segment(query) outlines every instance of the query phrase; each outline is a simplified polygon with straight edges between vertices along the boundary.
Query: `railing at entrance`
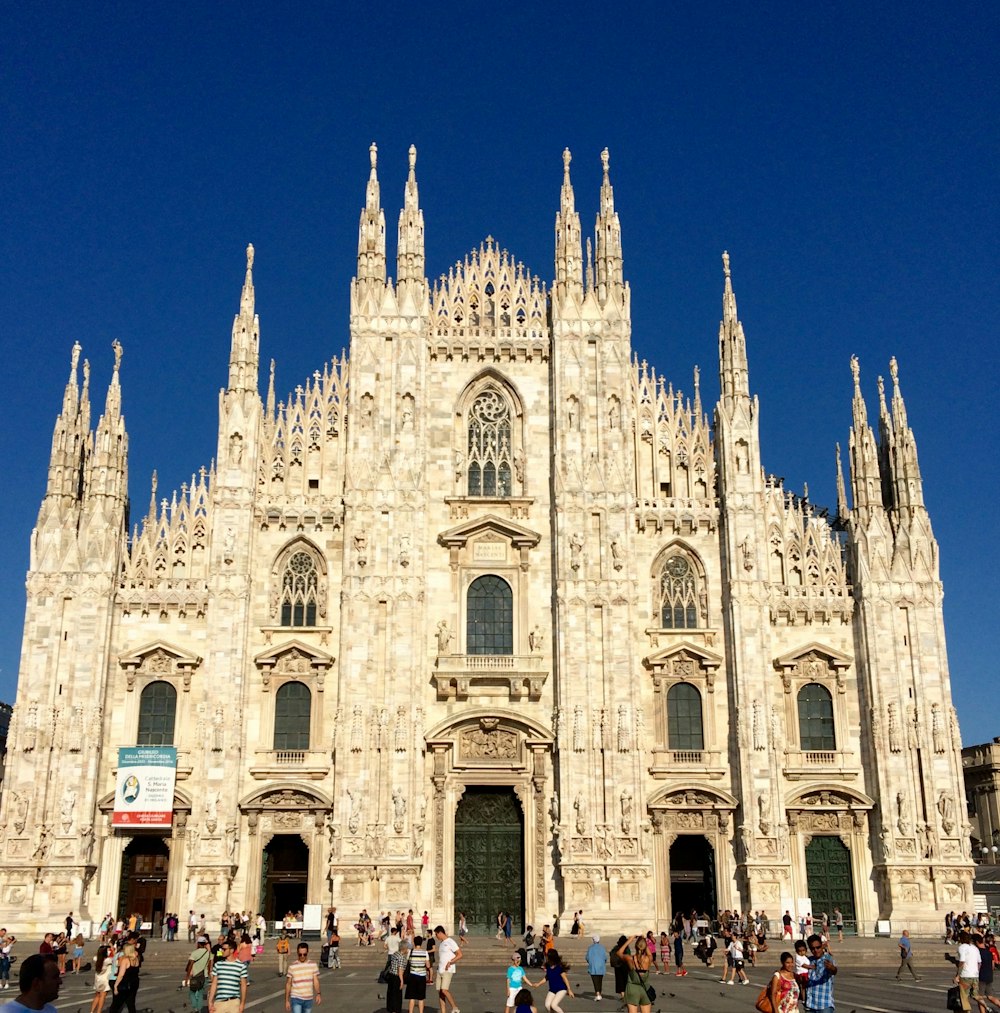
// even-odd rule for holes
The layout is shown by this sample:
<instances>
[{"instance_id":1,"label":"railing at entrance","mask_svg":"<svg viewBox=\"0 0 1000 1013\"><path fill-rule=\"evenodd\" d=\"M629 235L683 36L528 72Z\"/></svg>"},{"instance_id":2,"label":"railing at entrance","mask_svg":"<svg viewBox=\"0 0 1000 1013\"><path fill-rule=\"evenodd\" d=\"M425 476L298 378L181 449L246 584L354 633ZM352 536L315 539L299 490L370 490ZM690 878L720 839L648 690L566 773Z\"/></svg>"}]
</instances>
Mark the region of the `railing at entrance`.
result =
<instances>
[{"instance_id":1,"label":"railing at entrance","mask_svg":"<svg viewBox=\"0 0 1000 1013\"><path fill-rule=\"evenodd\" d=\"M828 766L832 766L836 761L836 753L831 751L809 751L802 754L806 764L812 764Z\"/></svg>"},{"instance_id":2,"label":"railing at entrance","mask_svg":"<svg viewBox=\"0 0 1000 1013\"><path fill-rule=\"evenodd\" d=\"M306 755L306 751L302 750L276 750L273 754L274 762L282 765L286 764L291 765L301 764L305 762Z\"/></svg>"},{"instance_id":3,"label":"railing at entrance","mask_svg":"<svg viewBox=\"0 0 1000 1013\"><path fill-rule=\"evenodd\" d=\"M703 751L699 750L676 750L671 753L671 760L676 763L688 763L701 765L703 762Z\"/></svg>"}]
</instances>

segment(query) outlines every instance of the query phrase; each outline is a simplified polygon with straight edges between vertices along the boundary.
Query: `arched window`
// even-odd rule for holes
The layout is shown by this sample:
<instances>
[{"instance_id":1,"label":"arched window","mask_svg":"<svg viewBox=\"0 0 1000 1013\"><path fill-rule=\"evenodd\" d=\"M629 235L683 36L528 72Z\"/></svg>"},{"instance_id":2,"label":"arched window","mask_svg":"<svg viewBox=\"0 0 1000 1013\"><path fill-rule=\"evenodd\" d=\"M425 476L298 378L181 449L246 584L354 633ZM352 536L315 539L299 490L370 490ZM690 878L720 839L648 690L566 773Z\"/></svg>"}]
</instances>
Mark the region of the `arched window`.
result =
<instances>
[{"instance_id":1,"label":"arched window","mask_svg":"<svg viewBox=\"0 0 1000 1013\"><path fill-rule=\"evenodd\" d=\"M305 684L293 681L283 684L277 691L275 697L274 750L308 750L310 744L311 694L309 688Z\"/></svg>"},{"instance_id":2,"label":"arched window","mask_svg":"<svg viewBox=\"0 0 1000 1013\"><path fill-rule=\"evenodd\" d=\"M174 739L177 693L173 685L168 682L158 681L145 685L140 698L138 731L136 741L137 745L161 746L174 744Z\"/></svg>"},{"instance_id":3,"label":"arched window","mask_svg":"<svg viewBox=\"0 0 1000 1013\"><path fill-rule=\"evenodd\" d=\"M696 571L689 559L683 553L672 553L664 562L659 574L658 587L659 617L663 629L692 629L698 627L698 579Z\"/></svg>"},{"instance_id":4,"label":"arched window","mask_svg":"<svg viewBox=\"0 0 1000 1013\"><path fill-rule=\"evenodd\" d=\"M476 578L469 587L467 598L467 626L466 649L468 654L491 655L509 655L513 653L513 612L512 591L510 585L500 577L491 574Z\"/></svg>"},{"instance_id":5,"label":"arched window","mask_svg":"<svg viewBox=\"0 0 1000 1013\"><path fill-rule=\"evenodd\" d=\"M512 493L512 417L509 403L496 387L488 387L475 398L468 415L468 496L510 497Z\"/></svg>"},{"instance_id":6,"label":"arched window","mask_svg":"<svg viewBox=\"0 0 1000 1013\"><path fill-rule=\"evenodd\" d=\"M282 574L280 596L281 610L280 625L287 627L311 627L317 624L317 597L319 585L319 575L315 559L311 553L301 549L292 553Z\"/></svg>"},{"instance_id":7,"label":"arched window","mask_svg":"<svg viewBox=\"0 0 1000 1013\"><path fill-rule=\"evenodd\" d=\"M798 708L800 749L804 751L831 751L836 749L833 704L831 693L824 687L816 683L809 683L801 688L798 694Z\"/></svg>"},{"instance_id":8,"label":"arched window","mask_svg":"<svg viewBox=\"0 0 1000 1013\"><path fill-rule=\"evenodd\" d=\"M668 748L672 750L699 751L704 748L704 742L701 695L695 687L687 683L677 683L670 688L667 694L668 738Z\"/></svg>"}]
</instances>

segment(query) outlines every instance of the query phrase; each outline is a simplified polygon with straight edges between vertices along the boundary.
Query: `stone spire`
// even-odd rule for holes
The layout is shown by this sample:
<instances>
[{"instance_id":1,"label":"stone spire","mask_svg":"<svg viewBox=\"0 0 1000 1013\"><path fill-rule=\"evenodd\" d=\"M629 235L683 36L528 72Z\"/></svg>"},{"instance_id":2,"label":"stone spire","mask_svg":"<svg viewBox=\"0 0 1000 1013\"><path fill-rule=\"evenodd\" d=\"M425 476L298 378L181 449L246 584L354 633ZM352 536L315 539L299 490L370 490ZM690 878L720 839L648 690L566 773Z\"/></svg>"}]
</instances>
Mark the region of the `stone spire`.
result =
<instances>
[{"instance_id":1,"label":"stone spire","mask_svg":"<svg viewBox=\"0 0 1000 1013\"><path fill-rule=\"evenodd\" d=\"M608 298L620 297L623 287L623 268L620 221L614 205L614 195L609 173L610 158L608 149L604 148L601 154L603 177L600 194L600 209L595 226L597 287L599 303L603 304Z\"/></svg>"},{"instance_id":2,"label":"stone spire","mask_svg":"<svg viewBox=\"0 0 1000 1013\"><path fill-rule=\"evenodd\" d=\"M837 517L840 522L846 522L849 515L844 477L842 465L840 443L836 443L836 482L837 504Z\"/></svg>"},{"instance_id":3,"label":"stone spire","mask_svg":"<svg viewBox=\"0 0 1000 1013\"><path fill-rule=\"evenodd\" d=\"M908 424L904 400L900 390L897 361L894 356L890 361L890 375L893 386L891 419L895 438L891 460L891 469L896 507L915 509L924 507L922 491L922 478L918 462L915 438L912 430Z\"/></svg>"},{"instance_id":4,"label":"stone spire","mask_svg":"<svg viewBox=\"0 0 1000 1013\"><path fill-rule=\"evenodd\" d=\"M424 282L425 273L424 219L420 208L417 182L415 172L417 152L415 145L409 147L409 170L404 197L404 206L399 217L397 257L397 282Z\"/></svg>"},{"instance_id":5,"label":"stone spire","mask_svg":"<svg viewBox=\"0 0 1000 1013\"><path fill-rule=\"evenodd\" d=\"M852 356L851 361L854 389L852 408L853 421L849 439L850 469L854 512L883 507L878 449L872 429L868 422L866 407L860 386L860 366L856 356Z\"/></svg>"},{"instance_id":6,"label":"stone spire","mask_svg":"<svg viewBox=\"0 0 1000 1013\"><path fill-rule=\"evenodd\" d=\"M120 368L123 350L119 341L115 340L112 344L114 355L113 373L107 391L104 411L99 420L89 468L88 497L109 497L124 503L127 499L127 451L128 439L121 410L122 396L120 381Z\"/></svg>"},{"instance_id":7,"label":"stone spire","mask_svg":"<svg viewBox=\"0 0 1000 1013\"><path fill-rule=\"evenodd\" d=\"M254 258L254 248L251 243L246 250L247 267L240 302L240 310L234 319L229 366L228 391L257 391L259 359L259 319L255 312L255 298L252 273Z\"/></svg>"},{"instance_id":8,"label":"stone spire","mask_svg":"<svg viewBox=\"0 0 1000 1013\"><path fill-rule=\"evenodd\" d=\"M745 338L742 326L738 318L736 301L731 280L729 252L723 252L722 256L724 272L723 316L719 331L720 385L723 402L730 407L739 399L749 401L749 388L748 367Z\"/></svg>"},{"instance_id":9,"label":"stone spire","mask_svg":"<svg viewBox=\"0 0 1000 1013\"><path fill-rule=\"evenodd\" d=\"M571 153L567 147L563 153L564 175L560 198L560 209L556 216L555 229L555 286L557 299L562 300L571 295L578 299L582 298L582 249L580 219L575 207L575 198L570 176Z\"/></svg>"},{"instance_id":10,"label":"stone spire","mask_svg":"<svg viewBox=\"0 0 1000 1013\"><path fill-rule=\"evenodd\" d=\"M377 145L373 142L370 147L370 174L366 192L366 204L361 214L359 232L357 280L384 283L386 279L386 259L385 216L380 204L380 191L377 173Z\"/></svg>"},{"instance_id":11,"label":"stone spire","mask_svg":"<svg viewBox=\"0 0 1000 1013\"><path fill-rule=\"evenodd\" d=\"M70 374L65 388L62 407L54 426L45 496L46 500L77 499L81 496L83 476L82 471L89 432L89 423L84 427L80 407L86 399L86 376L88 372L85 365L85 381L84 396L82 400L78 383L78 373L81 350L80 342L75 342L72 348Z\"/></svg>"}]
</instances>

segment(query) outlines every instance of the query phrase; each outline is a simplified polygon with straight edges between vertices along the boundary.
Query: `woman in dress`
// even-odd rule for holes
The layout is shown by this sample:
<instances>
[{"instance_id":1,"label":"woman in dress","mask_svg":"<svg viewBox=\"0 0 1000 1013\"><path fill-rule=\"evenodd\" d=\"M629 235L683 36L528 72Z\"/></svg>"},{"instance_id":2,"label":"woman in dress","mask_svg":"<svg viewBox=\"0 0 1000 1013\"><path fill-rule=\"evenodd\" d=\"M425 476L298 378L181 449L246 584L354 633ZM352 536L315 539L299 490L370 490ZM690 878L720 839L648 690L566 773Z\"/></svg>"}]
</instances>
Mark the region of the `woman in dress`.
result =
<instances>
[{"instance_id":1,"label":"woman in dress","mask_svg":"<svg viewBox=\"0 0 1000 1013\"><path fill-rule=\"evenodd\" d=\"M244 963L247 969L247 980L249 985L250 979L250 968L254 958L254 953L252 940L248 932L243 932L236 949L236 958L240 961Z\"/></svg>"},{"instance_id":2,"label":"woman in dress","mask_svg":"<svg viewBox=\"0 0 1000 1013\"><path fill-rule=\"evenodd\" d=\"M117 963L117 972L113 990L113 998L109 1013L119 1013L123 1007L127 1007L130 1013L136 1013L135 1000L139 985L139 958L134 944L128 941L123 947Z\"/></svg>"},{"instance_id":3,"label":"woman in dress","mask_svg":"<svg viewBox=\"0 0 1000 1013\"><path fill-rule=\"evenodd\" d=\"M627 944L627 936L620 936L611 953L609 960L614 973L615 985L615 993L623 1003L629 968L620 954L622 946Z\"/></svg>"},{"instance_id":4,"label":"woman in dress","mask_svg":"<svg viewBox=\"0 0 1000 1013\"><path fill-rule=\"evenodd\" d=\"M627 977L624 993L624 1000L628 1013L637 1013L641 1010L651 1010L651 1001L648 991L648 978L652 961L648 952L645 936L633 936L620 945L616 952L627 968ZM631 951L632 945L636 946L634 955Z\"/></svg>"},{"instance_id":5,"label":"woman in dress","mask_svg":"<svg viewBox=\"0 0 1000 1013\"><path fill-rule=\"evenodd\" d=\"M73 967L72 974L79 974L84 953L84 938L82 933L78 933L73 939L72 962Z\"/></svg>"},{"instance_id":6,"label":"woman in dress","mask_svg":"<svg viewBox=\"0 0 1000 1013\"><path fill-rule=\"evenodd\" d=\"M562 960L557 950L553 948L547 952L545 960L545 979L537 983L527 982L532 988L547 982L549 991L545 1000L545 1009L552 1013L563 1013L561 1003L563 998L568 995L571 999L575 997L568 980L567 973L570 969L570 965Z\"/></svg>"},{"instance_id":7,"label":"woman in dress","mask_svg":"<svg viewBox=\"0 0 1000 1013\"><path fill-rule=\"evenodd\" d=\"M768 987L768 994L774 1013L797 1013L798 1009L799 989L795 974L795 958L793 954L787 951L782 953L780 957L781 963L780 969L774 973Z\"/></svg>"},{"instance_id":8,"label":"woman in dress","mask_svg":"<svg viewBox=\"0 0 1000 1013\"><path fill-rule=\"evenodd\" d=\"M109 973L110 969L109 948L105 945L101 945L98 949L95 961L94 986L94 993L89 1013L100 1013L103 1009L105 998L109 989Z\"/></svg>"},{"instance_id":9,"label":"woman in dress","mask_svg":"<svg viewBox=\"0 0 1000 1013\"><path fill-rule=\"evenodd\" d=\"M424 1013L424 1006L426 995L426 988L432 973L429 957L423 946L423 937L419 935L413 937L413 946L410 952L407 967L407 975L405 996L408 1000L408 1013L413 1013L416 1002L418 1013Z\"/></svg>"}]
</instances>

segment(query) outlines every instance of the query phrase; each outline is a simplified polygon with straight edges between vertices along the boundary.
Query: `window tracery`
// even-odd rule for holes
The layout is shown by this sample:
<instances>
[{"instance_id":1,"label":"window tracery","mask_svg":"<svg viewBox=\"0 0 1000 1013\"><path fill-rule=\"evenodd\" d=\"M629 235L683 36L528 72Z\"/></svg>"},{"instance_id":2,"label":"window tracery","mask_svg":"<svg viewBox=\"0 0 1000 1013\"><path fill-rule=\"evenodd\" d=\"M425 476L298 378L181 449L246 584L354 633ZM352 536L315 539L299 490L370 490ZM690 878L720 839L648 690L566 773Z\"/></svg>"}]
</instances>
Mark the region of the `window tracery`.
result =
<instances>
[{"instance_id":1,"label":"window tracery","mask_svg":"<svg viewBox=\"0 0 1000 1013\"><path fill-rule=\"evenodd\" d=\"M317 607L320 594L320 578L316 560L310 552L300 548L295 550L289 558L281 575L280 594L280 625L286 627L307 627L317 625Z\"/></svg>"},{"instance_id":2,"label":"window tracery","mask_svg":"<svg viewBox=\"0 0 1000 1013\"><path fill-rule=\"evenodd\" d=\"M489 386L476 396L468 412L467 438L468 464L467 465L468 496L511 497L513 490L512 414L509 402L496 387Z\"/></svg>"},{"instance_id":3,"label":"window tracery","mask_svg":"<svg viewBox=\"0 0 1000 1013\"><path fill-rule=\"evenodd\" d=\"M691 561L683 552L671 552L664 561L658 575L656 588L657 612L662 629L693 629L699 626L700 583L698 573Z\"/></svg>"}]
</instances>

